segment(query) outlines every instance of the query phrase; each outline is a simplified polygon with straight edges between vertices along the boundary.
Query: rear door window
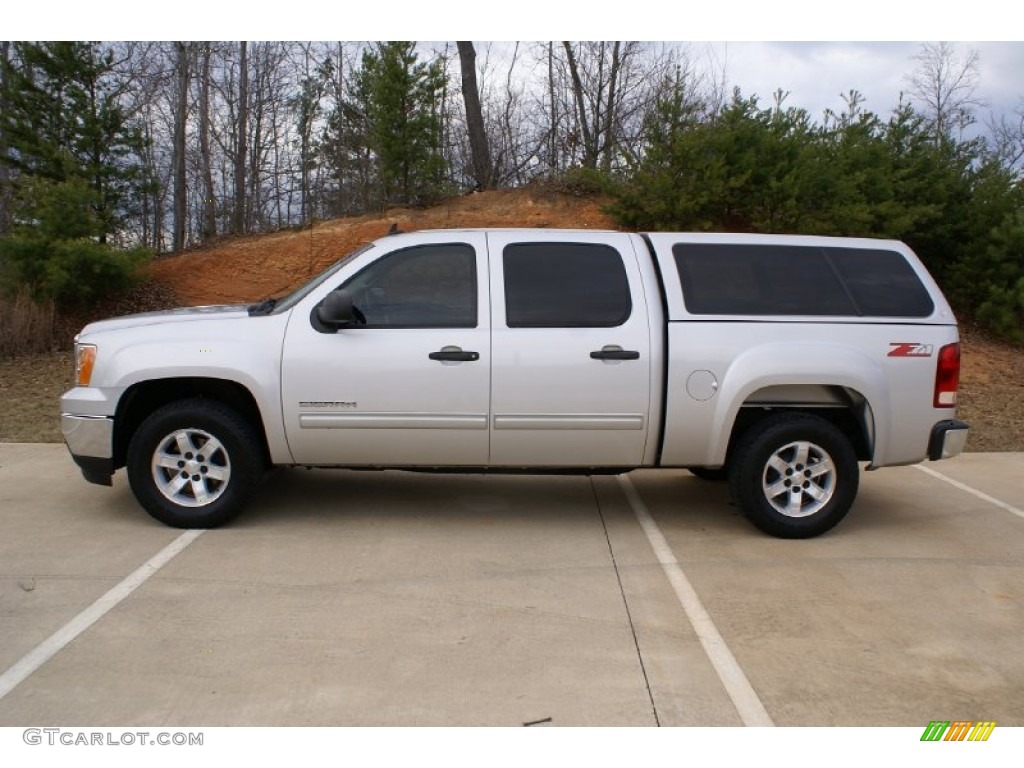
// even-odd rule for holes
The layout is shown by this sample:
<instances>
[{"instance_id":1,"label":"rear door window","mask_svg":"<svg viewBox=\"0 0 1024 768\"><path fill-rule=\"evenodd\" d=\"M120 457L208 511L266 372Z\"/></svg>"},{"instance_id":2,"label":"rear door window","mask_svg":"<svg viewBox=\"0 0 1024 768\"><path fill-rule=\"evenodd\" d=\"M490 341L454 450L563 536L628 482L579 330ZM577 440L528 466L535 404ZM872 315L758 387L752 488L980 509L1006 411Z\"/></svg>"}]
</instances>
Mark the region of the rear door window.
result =
<instances>
[{"instance_id":1,"label":"rear door window","mask_svg":"<svg viewBox=\"0 0 1024 768\"><path fill-rule=\"evenodd\" d=\"M631 315L632 307L630 288L621 255L615 248L600 244L574 243L524 243L507 245L503 252L503 261L507 328L547 327L560 328L585 327L614 327L624 324Z\"/></svg>"}]
</instances>

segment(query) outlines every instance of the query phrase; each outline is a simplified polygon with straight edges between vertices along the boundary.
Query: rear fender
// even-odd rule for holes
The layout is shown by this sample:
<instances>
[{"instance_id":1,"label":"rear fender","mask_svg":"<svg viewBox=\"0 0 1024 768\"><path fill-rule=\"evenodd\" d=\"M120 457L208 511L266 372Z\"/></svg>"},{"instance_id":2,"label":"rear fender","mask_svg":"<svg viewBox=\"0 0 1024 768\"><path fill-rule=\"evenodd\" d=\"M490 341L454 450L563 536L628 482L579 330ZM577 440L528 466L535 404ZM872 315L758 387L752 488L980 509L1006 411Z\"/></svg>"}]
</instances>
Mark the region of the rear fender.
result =
<instances>
[{"instance_id":1,"label":"rear fender","mask_svg":"<svg viewBox=\"0 0 1024 768\"><path fill-rule=\"evenodd\" d=\"M864 404L858 408L873 457L883 455L889 442L890 404L884 373L879 363L858 349L814 342L796 342L759 345L739 355L723 376L718 393L706 463L710 466L720 466L725 462L730 441L742 407L755 401L771 407L789 407L835 405L839 403L824 403L813 393L841 388L849 393L851 407L861 398ZM774 394L778 403L764 403L765 392Z\"/></svg>"}]
</instances>

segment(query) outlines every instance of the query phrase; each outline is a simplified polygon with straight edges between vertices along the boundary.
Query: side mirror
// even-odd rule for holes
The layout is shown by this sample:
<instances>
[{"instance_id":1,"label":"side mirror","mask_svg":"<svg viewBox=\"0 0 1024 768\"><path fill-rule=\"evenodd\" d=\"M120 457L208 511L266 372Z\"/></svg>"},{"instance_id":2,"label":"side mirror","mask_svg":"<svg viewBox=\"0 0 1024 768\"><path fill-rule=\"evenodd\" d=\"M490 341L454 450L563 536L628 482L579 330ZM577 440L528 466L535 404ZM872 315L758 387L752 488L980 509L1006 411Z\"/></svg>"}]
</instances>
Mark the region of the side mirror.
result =
<instances>
[{"instance_id":1,"label":"side mirror","mask_svg":"<svg viewBox=\"0 0 1024 768\"><path fill-rule=\"evenodd\" d=\"M355 319L355 315L352 296L344 289L338 289L331 292L316 309L316 318L326 327L333 330L352 324Z\"/></svg>"}]
</instances>

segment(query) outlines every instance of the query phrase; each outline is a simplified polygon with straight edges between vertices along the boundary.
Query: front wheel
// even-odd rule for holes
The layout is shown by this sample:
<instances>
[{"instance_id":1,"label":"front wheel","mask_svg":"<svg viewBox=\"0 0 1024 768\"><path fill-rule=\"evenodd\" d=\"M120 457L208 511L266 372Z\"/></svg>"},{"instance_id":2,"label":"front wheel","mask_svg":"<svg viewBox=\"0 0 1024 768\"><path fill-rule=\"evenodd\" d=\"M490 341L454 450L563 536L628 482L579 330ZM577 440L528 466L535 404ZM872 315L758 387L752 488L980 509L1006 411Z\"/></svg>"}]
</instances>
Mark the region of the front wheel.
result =
<instances>
[{"instance_id":1,"label":"front wheel","mask_svg":"<svg viewBox=\"0 0 1024 768\"><path fill-rule=\"evenodd\" d=\"M853 447L845 435L829 421L813 415L801 413L781 413L766 418L751 428L743 438L730 469L730 485L733 496L745 515L762 531L781 538L808 538L822 534L837 525L848 512L856 496L859 483L859 468Z\"/></svg>"},{"instance_id":2,"label":"front wheel","mask_svg":"<svg viewBox=\"0 0 1024 768\"><path fill-rule=\"evenodd\" d=\"M129 483L136 498L152 517L170 526L182 528L212 528L223 524L239 512L258 482L261 473L260 442L252 426L231 408L217 401L193 399L171 403L155 411L138 427L129 444L127 467Z\"/></svg>"}]
</instances>

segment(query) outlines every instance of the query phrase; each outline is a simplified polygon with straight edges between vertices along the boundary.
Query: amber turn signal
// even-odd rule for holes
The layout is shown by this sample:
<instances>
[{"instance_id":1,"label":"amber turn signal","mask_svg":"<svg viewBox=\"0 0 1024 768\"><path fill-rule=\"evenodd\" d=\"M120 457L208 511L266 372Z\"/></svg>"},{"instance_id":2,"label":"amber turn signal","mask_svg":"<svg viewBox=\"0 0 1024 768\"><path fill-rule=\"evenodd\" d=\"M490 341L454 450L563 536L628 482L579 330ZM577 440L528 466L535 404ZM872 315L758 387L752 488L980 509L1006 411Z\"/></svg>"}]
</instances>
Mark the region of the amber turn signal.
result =
<instances>
[{"instance_id":1,"label":"amber turn signal","mask_svg":"<svg viewBox=\"0 0 1024 768\"><path fill-rule=\"evenodd\" d=\"M96 345L78 344L75 350L75 362L76 384L81 387L89 387L97 352Z\"/></svg>"}]
</instances>

